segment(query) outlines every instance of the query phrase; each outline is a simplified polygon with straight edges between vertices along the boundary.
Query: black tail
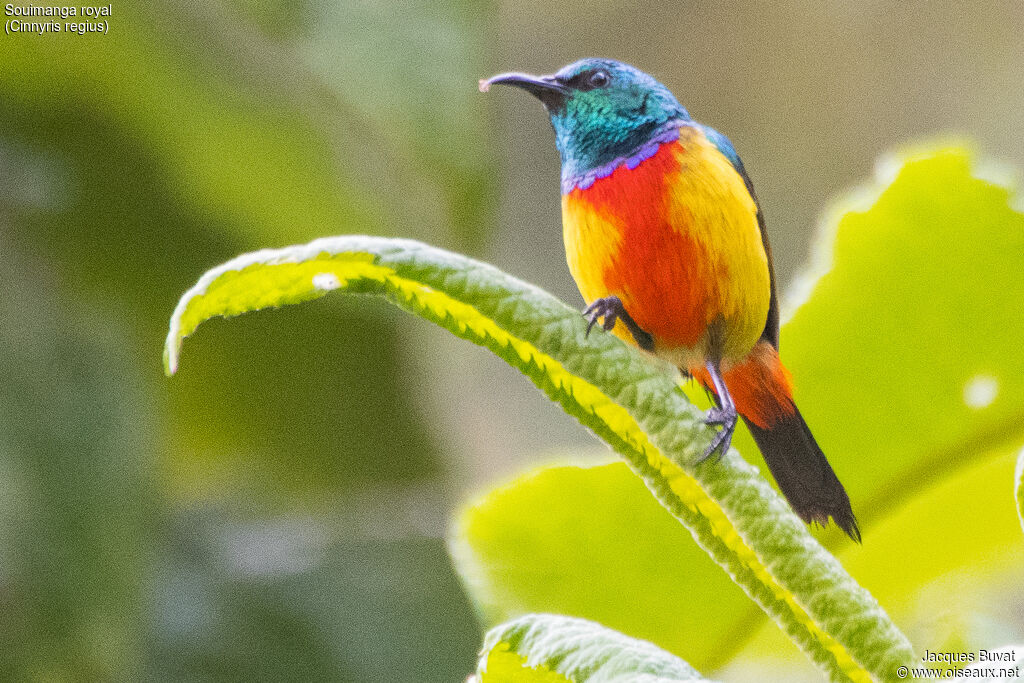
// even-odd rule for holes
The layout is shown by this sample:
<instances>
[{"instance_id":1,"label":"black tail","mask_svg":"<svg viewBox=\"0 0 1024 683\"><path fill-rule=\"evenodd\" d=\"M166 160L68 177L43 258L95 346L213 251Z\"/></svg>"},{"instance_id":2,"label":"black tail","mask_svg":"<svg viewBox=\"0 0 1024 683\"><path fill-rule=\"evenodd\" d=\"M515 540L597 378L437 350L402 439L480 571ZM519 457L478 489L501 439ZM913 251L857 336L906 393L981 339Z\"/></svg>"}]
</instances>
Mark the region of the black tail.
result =
<instances>
[{"instance_id":1,"label":"black tail","mask_svg":"<svg viewBox=\"0 0 1024 683\"><path fill-rule=\"evenodd\" d=\"M766 430L744 419L781 491L797 514L807 523L816 522L826 526L830 517L853 541L861 542L861 535L847 493L812 435L800 413L797 409L793 415L782 418Z\"/></svg>"}]
</instances>

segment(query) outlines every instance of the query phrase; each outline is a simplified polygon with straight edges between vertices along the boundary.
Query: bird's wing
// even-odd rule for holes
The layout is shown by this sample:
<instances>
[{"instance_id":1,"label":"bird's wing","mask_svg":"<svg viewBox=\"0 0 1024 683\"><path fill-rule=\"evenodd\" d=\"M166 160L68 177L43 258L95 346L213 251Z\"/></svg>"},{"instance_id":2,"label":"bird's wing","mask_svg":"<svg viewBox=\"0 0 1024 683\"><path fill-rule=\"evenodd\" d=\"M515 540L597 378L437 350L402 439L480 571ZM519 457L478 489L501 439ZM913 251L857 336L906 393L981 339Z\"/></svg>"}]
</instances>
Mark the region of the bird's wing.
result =
<instances>
[{"instance_id":1,"label":"bird's wing","mask_svg":"<svg viewBox=\"0 0 1024 683\"><path fill-rule=\"evenodd\" d=\"M757 218L763 245L768 261L770 280L770 303L766 323L760 338L768 341L778 350L779 344L779 331L780 319L777 289L772 256L763 213L754 191L753 185L746 171L740 158L732 144L727 137L710 127L701 125L700 127L707 138L730 162L743 179L747 189L757 206Z\"/></svg>"}]
</instances>

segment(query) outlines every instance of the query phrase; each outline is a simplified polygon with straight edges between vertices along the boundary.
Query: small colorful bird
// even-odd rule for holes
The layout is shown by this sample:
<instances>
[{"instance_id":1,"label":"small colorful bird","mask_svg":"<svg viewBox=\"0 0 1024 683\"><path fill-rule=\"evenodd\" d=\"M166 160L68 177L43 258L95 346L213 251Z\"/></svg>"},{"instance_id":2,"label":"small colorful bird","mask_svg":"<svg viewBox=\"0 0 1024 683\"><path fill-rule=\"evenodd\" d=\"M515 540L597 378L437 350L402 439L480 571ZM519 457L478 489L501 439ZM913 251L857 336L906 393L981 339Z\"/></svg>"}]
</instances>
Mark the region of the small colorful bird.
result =
<instances>
[{"instance_id":1,"label":"small colorful bird","mask_svg":"<svg viewBox=\"0 0 1024 683\"><path fill-rule=\"evenodd\" d=\"M669 361L700 382L716 402L705 421L721 428L703 458L729 449L738 414L746 422L783 494L803 521L827 524L830 517L856 542L861 536L847 495L793 401L791 376L779 359L779 309L770 250L763 217L750 180L736 151L725 135L694 121L666 87L632 66L611 59L582 59L547 77L508 72L480 82L481 91L500 83L524 89L542 101L553 125L561 161L563 232L569 268L586 303L591 329L601 318L603 328Z\"/></svg>"}]
</instances>

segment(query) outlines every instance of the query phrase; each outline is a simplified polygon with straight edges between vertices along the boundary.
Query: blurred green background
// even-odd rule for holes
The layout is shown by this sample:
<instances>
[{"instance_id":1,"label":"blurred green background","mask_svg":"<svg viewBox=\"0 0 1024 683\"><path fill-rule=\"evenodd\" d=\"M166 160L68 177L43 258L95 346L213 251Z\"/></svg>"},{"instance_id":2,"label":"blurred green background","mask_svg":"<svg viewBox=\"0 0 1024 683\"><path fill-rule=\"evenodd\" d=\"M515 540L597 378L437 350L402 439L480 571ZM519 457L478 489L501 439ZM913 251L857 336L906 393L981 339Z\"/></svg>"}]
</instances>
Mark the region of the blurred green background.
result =
<instances>
[{"instance_id":1,"label":"blurred green background","mask_svg":"<svg viewBox=\"0 0 1024 683\"><path fill-rule=\"evenodd\" d=\"M0 291L0 676L5 680L237 680L452 681L470 671L482 631L444 552L448 514L472 492L551 456L600 448L591 436L495 357L375 301L330 297L307 305L206 325L190 343L179 375L166 380L159 361L167 320L178 298L206 269L243 251L349 232L413 237L483 258L574 303L581 303L564 264L558 203L558 163L549 126L537 102L510 92L476 93L477 78L510 69L548 72L583 55L611 56L635 63L668 84L696 118L730 135L754 179L768 222L783 288L805 259L810 232L832 196L869 176L875 159L892 146L937 134L967 135L991 157L1023 167L1024 14L1017 0L971 5L960 3L624 3L208 2L114 3L108 35L0 35L0 253L6 285Z\"/></svg>"}]
</instances>

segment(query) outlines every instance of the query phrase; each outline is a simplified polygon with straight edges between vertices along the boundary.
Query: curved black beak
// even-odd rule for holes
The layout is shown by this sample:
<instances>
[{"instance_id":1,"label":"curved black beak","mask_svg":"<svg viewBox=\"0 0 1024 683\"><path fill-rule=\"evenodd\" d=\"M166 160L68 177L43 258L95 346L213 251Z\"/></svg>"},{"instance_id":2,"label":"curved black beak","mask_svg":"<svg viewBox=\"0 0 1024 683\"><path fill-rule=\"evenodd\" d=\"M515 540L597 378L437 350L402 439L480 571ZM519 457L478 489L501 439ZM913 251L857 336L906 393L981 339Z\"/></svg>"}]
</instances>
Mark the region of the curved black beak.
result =
<instances>
[{"instance_id":1,"label":"curved black beak","mask_svg":"<svg viewBox=\"0 0 1024 683\"><path fill-rule=\"evenodd\" d=\"M510 85L525 90L539 99L548 110L558 109L564 106L565 101L570 93L570 89L556 80L554 76L535 76L528 74L512 72L499 74L488 79L482 79L479 83L480 92L487 92L491 85L498 84Z\"/></svg>"}]
</instances>

